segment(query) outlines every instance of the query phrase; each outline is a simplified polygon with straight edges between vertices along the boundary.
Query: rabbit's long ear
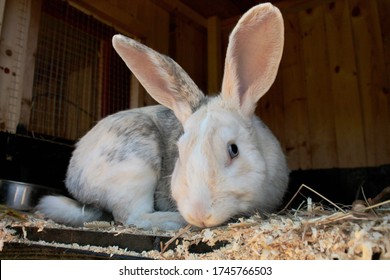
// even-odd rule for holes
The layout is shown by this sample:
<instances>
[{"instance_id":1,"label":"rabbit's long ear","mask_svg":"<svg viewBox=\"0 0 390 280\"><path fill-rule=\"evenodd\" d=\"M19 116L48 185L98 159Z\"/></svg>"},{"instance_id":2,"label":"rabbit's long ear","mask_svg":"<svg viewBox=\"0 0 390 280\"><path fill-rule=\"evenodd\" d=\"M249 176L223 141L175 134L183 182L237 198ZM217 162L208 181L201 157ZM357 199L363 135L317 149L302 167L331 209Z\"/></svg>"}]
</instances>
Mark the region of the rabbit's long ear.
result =
<instances>
[{"instance_id":1,"label":"rabbit's long ear","mask_svg":"<svg viewBox=\"0 0 390 280\"><path fill-rule=\"evenodd\" d=\"M269 89L275 80L283 50L284 40L284 28L282 15L278 9L269 3L255 6L243 15L231 33L227 50L222 88L222 98L234 106L238 106L245 116L251 116L254 112L257 102Z\"/></svg>"},{"instance_id":2,"label":"rabbit's long ear","mask_svg":"<svg viewBox=\"0 0 390 280\"><path fill-rule=\"evenodd\" d=\"M187 119L197 108L204 98L203 94L184 70L175 62L170 58L155 51L136 41L121 35L115 35L112 40L114 48L124 61L128 67L137 78L151 96L159 103L173 110L177 118L184 124Z\"/></svg>"}]
</instances>

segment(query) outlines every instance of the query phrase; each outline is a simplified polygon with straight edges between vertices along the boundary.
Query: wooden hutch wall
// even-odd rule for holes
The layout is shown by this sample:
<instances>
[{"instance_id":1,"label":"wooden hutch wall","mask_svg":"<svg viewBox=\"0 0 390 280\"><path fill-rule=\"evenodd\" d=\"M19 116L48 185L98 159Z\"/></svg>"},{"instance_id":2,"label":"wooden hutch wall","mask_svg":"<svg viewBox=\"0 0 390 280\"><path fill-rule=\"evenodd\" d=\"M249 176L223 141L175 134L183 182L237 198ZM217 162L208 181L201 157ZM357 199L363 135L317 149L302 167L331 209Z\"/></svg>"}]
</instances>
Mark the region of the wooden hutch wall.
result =
<instances>
[{"instance_id":1,"label":"wooden hutch wall","mask_svg":"<svg viewBox=\"0 0 390 280\"><path fill-rule=\"evenodd\" d=\"M333 1L286 1L278 3L285 19L285 48L279 73L274 85L269 92L259 103L257 113L275 133L285 149L291 169L317 169L321 168L377 166L390 163L390 40L390 0L335 0ZM227 22L223 29L223 42L227 42L228 31L235 22Z\"/></svg>"},{"instance_id":2,"label":"wooden hutch wall","mask_svg":"<svg viewBox=\"0 0 390 280\"><path fill-rule=\"evenodd\" d=\"M286 47L280 73L275 87L268 98L270 104L284 108L278 117L275 111L275 126L285 130L276 132L285 146L291 167L307 169L320 168L376 166L390 163L390 86L389 81L390 51L389 47L390 29L388 16L390 12L390 1L386 0L367 1L347 0L328 1L320 5L312 5L298 11L286 12ZM261 104L260 109L266 111L267 99ZM265 120L269 120L273 114L272 108Z\"/></svg>"},{"instance_id":3,"label":"wooden hutch wall","mask_svg":"<svg viewBox=\"0 0 390 280\"><path fill-rule=\"evenodd\" d=\"M389 83L390 53L390 0L294 0L292 1L275 1L282 12L285 20L285 50L277 78L269 93L259 103L257 113L275 133L287 154L291 170L342 167L354 167L377 166L390 163L390 87ZM138 37L148 46L162 53L170 55L186 70L202 90L214 92L219 90L228 35L239 18L234 18L221 20L216 17L204 18L177 0L137 0L127 1L115 0L111 1L99 0L69 0L70 4L114 27L120 32ZM154 104L156 102L146 93L131 97L132 107ZM133 87L140 87L135 81Z\"/></svg>"},{"instance_id":4,"label":"wooden hutch wall","mask_svg":"<svg viewBox=\"0 0 390 280\"><path fill-rule=\"evenodd\" d=\"M257 113L277 136L286 152L291 169L314 169L323 168L376 166L390 163L390 87L389 83L390 53L389 45L390 37L390 0L384 0L330 0L312 1L297 0L295 1L280 1L275 4L282 10L285 21L285 49L279 73L274 85L269 92L259 103ZM176 59L203 90L216 90L207 84L210 74L220 81L222 74L223 62L228 35L239 18L221 21L216 18L206 19L180 5L180 1L110 1L110 8L106 1L93 1L93 9L102 16L107 10L122 29L142 38L147 45ZM206 73L211 60L217 73ZM216 54L211 52L215 44L222 44ZM153 104L153 100L146 94L146 104ZM90 1L76 1L81 6Z\"/></svg>"}]
</instances>

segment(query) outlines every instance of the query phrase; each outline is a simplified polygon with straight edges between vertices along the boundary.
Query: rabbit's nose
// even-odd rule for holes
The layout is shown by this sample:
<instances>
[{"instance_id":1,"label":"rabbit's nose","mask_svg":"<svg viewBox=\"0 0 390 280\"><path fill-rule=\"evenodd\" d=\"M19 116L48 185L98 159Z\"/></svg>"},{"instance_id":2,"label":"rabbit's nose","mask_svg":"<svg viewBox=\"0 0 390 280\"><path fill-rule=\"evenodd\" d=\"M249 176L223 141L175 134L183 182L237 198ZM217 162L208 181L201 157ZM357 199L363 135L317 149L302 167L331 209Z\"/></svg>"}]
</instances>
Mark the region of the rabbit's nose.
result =
<instances>
[{"instance_id":1,"label":"rabbit's nose","mask_svg":"<svg viewBox=\"0 0 390 280\"><path fill-rule=\"evenodd\" d=\"M209 213L207 205L206 207L203 202L197 202L192 205L190 213L188 213L187 217L187 221L192 224L199 227L203 228L209 226L208 220L213 216Z\"/></svg>"},{"instance_id":2,"label":"rabbit's nose","mask_svg":"<svg viewBox=\"0 0 390 280\"><path fill-rule=\"evenodd\" d=\"M203 222L201 222L199 226L199 227L204 228L206 227L205 223Z\"/></svg>"},{"instance_id":3,"label":"rabbit's nose","mask_svg":"<svg viewBox=\"0 0 390 280\"><path fill-rule=\"evenodd\" d=\"M188 217L188 222L200 228L204 228L209 226L206 221L195 218L194 218L191 216Z\"/></svg>"}]
</instances>

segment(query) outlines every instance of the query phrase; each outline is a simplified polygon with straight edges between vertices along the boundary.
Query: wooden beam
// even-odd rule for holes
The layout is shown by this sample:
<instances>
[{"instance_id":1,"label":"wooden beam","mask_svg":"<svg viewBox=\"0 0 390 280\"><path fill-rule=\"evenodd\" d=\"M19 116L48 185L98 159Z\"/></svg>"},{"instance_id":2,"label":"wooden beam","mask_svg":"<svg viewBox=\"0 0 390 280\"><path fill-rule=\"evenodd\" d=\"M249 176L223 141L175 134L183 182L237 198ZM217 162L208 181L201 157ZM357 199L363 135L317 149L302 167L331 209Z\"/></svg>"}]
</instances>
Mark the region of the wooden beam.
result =
<instances>
[{"instance_id":1,"label":"wooden beam","mask_svg":"<svg viewBox=\"0 0 390 280\"><path fill-rule=\"evenodd\" d=\"M299 12L299 24L301 32L302 44L302 57L304 65L305 79L305 90L307 94L307 104L309 124L309 134L311 145L311 152L312 168L331 168L339 166L337 150L334 116L333 97L330 93L331 87L329 68L328 50L327 43L328 43L325 30L324 17L327 7L319 5L312 8L308 14L305 10Z\"/></svg>"},{"instance_id":2,"label":"wooden beam","mask_svg":"<svg viewBox=\"0 0 390 280\"><path fill-rule=\"evenodd\" d=\"M368 1L348 0L349 6L353 11L350 18L351 20L353 39L356 53L357 64L357 76L359 83L359 87L362 109L366 150L367 162L367 166L377 166L389 163L390 155L390 129L389 125L390 109L389 97L384 93L385 81L387 76L381 29L380 22L380 17L376 1Z\"/></svg>"},{"instance_id":3,"label":"wooden beam","mask_svg":"<svg viewBox=\"0 0 390 280\"><path fill-rule=\"evenodd\" d=\"M0 0L0 35L1 37L1 33L3 22L4 13L5 7L5 0Z\"/></svg>"},{"instance_id":4,"label":"wooden beam","mask_svg":"<svg viewBox=\"0 0 390 280\"><path fill-rule=\"evenodd\" d=\"M146 93L144 89L140 83L135 76L131 74L130 83L130 108L134 108L143 107L144 105L144 97Z\"/></svg>"},{"instance_id":5,"label":"wooden beam","mask_svg":"<svg viewBox=\"0 0 390 280\"><path fill-rule=\"evenodd\" d=\"M214 94L220 91L221 84L222 78L222 64L221 59L222 61L221 52L221 23L219 18L215 16L208 18L207 32L208 44L208 90L210 94Z\"/></svg>"},{"instance_id":6,"label":"wooden beam","mask_svg":"<svg viewBox=\"0 0 390 280\"><path fill-rule=\"evenodd\" d=\"M335 0L280 0L278 1L270 1L273 5L277 7L281 10L282 14L291 13L295 13L304 10L312 8L314 6L326 5L332 2L335 2ZM265 2L259 0L258 2L259 4Z\"/></svg>"},{"instance_id":7,"label":"wooden beam","mask_svg":"<svg viewBox=\"0 0 390 280\"><path fill-rule=\"evenodd\" d=\"M207 28L208 24L208 20L204 17L189 7L178 0L152 0L154 3L167 10L170 12L175 11L183 15L201 26L205 28Z\"/></svg>"},{"instance_id":8,"label":"wooden beam","mask_svg":"<svg viewBox=\"0 0 390 280\"><path fill-rule=\"evenodd\" d=\"M328 57L329 61L330 90L329 94L333 97L332 104L334 114L333 115L335 126L338 161L340 167L358 167L367 166L364 137L364 123L363 119L361 99L359 95L359 88L358 79L356 74L357 68L356 56L353 39L350 14L350 9L347 1L340 1L332 5L324 14L324 18Z\"/></svg>"},{"instance_id":9,"label":"wooden beam","mask_svg":"<svg viewBox=\"0 0 390 280\"><path fill-rule=\"evenodd\" d=\"M72 6L85 13L86 14L94 16L97 19L107 25L112 26L117 30L123 34L130 36L135 36L142 39L146 36L147 32L147 26L136 19L135 19L128 15L126 11L120 10L109 1L104 1L94 2L86 0L69 0L68 3ZM116 15L115 17L110 15ZM115 12L112 10L115 9Z\"/></svg>"},{"instance_id":10,"label":"wooden beam","mask_svg":"<svg viewBox=\"0 0 390 280\"><path fill-rule=\"evenodd\" d=\"M3 15L3 20L0 49L0 130L4 131L15 132L20 117L21 95L24 71L24 57L27 40L26 32L24 32L29 20L29 12L31 1L21 3L21 1L6 1L6 3Z\"/></svg>"},{"instance_id":11,"label":"wooden beam","mask_svg":"<svg viewBox=\"0 0 390 280\"><path fill-rule=\"evenodd\" d=\"M28 127L30 119L31 111L32 100L35 63L35 57L37 48L39 27L41 11L42 0L31 1L30 18L28 32L28 38L26 43L24 67L24 71L22 89L21 111L20 115L19 124L26 128Z\"/></svg>"}]
</instances>

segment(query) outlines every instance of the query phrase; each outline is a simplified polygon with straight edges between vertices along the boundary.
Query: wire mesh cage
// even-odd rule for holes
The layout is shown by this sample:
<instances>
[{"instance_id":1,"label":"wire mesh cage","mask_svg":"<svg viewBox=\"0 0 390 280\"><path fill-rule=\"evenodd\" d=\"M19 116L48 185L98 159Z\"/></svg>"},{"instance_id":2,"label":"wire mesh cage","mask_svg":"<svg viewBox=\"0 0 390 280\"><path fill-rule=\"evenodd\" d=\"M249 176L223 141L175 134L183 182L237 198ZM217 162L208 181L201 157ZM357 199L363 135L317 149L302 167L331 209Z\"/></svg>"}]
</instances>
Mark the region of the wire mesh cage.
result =
<instances>
[{"instance_id":1,"label":"wire mesh cage","mask_svg":"<svg viewBox=\"0 0 390 280\"><path fill-rule=\"evenodd\" d=\"M64 1L56 0L43 0L36 57L29 131L35 133L71 140L76 140L84 134L100 119L105 116L130 107L130 82L131 74L125 65L113 49L111 43L112 36L117 33L115 29L76 9Z\"/></svg>"}]
</instances>

